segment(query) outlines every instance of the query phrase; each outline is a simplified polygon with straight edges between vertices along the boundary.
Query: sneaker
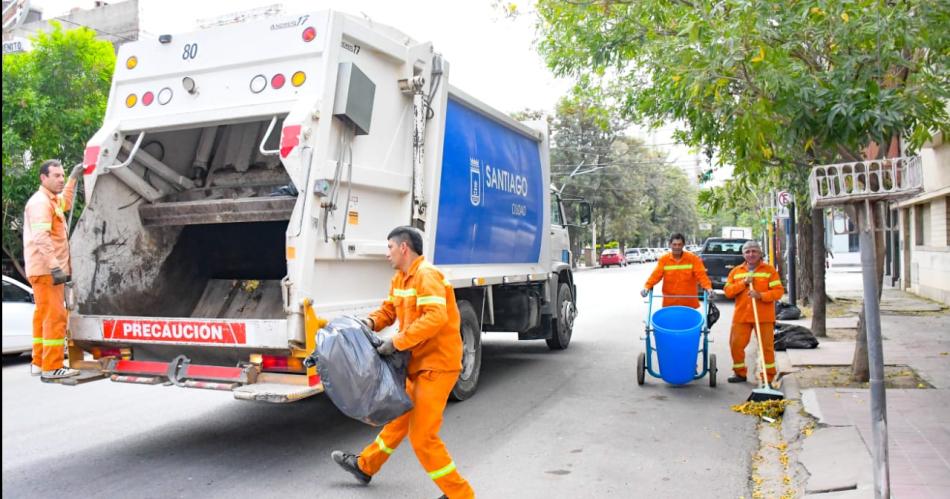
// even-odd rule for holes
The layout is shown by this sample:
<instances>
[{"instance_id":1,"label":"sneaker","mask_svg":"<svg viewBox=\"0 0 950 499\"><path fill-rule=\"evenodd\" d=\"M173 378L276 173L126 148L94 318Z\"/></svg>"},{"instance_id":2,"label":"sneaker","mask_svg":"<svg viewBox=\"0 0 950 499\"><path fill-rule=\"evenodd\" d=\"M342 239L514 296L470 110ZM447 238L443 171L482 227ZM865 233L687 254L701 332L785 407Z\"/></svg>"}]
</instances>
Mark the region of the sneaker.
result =
<instances>
[{"instance_id":1,"label":"sneaker","mask_svg":"<svg viewBox=\"0 0 950 499\"><path fill-rule=\"evenodd\" d=\"M33 376L39 376L43 373L41 367L31 363L30 366L30 375Z\"/></svg>"},{"instance_id":2,"label":"sneaker","mask_svg":"<svg viewBox=\"0 0 950 499\"><path fill-rule=\"evenodd\" d=\"M733 375L727 379L728 383L739 383L746 382L747 378L744 376Z\"/></svg>"},{"instance_id":3,"label":"sneaker","mask_svg":"<svg viewBox=\"0 0 950 499\"><path fill-rule=\"evenodd\" d=\"M372 477L361 470L358 465L358 456L338 450L333 450L330 457L342 468L352 474L362 485L366 485L370 482Z\"/></svg>"},{"instance_id":4,"label":"sneaker","mask_svg":"<svg viewBox=\"0 0 950 499\"><path fill-rule=\"evenodd\" d=\"M55 370L49 371L43 371L41 375L42 379L59 379L77 376L81 373L77 370L63 367Z\"/></svg>"}]
</instances>

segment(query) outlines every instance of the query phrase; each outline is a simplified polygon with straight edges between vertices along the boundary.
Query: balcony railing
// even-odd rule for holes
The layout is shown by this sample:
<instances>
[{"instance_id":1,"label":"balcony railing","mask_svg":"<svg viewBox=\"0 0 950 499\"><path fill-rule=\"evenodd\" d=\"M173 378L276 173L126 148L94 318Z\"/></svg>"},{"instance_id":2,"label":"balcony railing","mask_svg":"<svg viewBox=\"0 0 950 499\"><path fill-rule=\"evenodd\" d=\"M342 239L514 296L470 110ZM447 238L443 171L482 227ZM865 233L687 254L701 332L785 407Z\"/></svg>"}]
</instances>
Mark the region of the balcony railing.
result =
<instances>
[{"instance_id":1,"label":"balcony railing","mask_svg":"<svg viewBox=\"0 0 950 499\"><path fill-rule=\"evenodd\" d=\"M860 201L895 200L914 196L923 190L920 156L851 162L817 166L812 169L809 179L810 196L812 207L821 207L837 205Z\"/></svg>"}]
</instances>

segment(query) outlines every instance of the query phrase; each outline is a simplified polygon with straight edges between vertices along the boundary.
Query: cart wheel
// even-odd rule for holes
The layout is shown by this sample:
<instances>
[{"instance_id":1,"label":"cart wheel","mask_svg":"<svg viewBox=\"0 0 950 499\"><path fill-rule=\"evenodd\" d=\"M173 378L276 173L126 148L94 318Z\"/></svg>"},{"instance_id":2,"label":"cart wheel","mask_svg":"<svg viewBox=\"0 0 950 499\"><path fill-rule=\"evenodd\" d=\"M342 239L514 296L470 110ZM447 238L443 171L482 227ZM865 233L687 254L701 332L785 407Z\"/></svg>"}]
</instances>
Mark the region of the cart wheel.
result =
<instances>
[{"instance_id":1,"label":"cart wheel","mask_svg":"<svg viewBox=\"0 0 950 499\"><path fill-rule=\"evenodd\" d=\"M716 387L717 383L717 371L718 373L716 358L716 354L711 354L709 358L709 366L708 370L709 382L710 387Z\"/></svg>"},{"instance_id":2,"label":"cart wheel","mask_svg":"<svg viewBox=\"0 0 950 499\"><path fill-rule=\"evenodd\" d=\"M643 385L645 380L645 353L641 352L638 356L637 365L637 379L638 385Z\"/></svg>"}]
</instances>

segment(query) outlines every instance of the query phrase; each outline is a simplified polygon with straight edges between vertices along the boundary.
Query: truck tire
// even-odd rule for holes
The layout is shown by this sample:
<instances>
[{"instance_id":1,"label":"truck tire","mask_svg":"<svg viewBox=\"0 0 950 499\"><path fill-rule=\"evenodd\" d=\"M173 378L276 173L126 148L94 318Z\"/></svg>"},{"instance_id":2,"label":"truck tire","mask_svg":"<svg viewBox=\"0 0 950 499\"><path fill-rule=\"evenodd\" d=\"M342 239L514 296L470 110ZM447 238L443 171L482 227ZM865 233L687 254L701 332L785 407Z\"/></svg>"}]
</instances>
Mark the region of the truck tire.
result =
<instances>
[{"instance_id":1,"label":"truck tire","mask_svg":"<svg viewBox=\"0 0 950 499\"><path fill-rule=\"evenodd\" d=\"M457 401L462 401L471 397L476 391L479 377L482 353L481 342L481 332L478 320L473 307L468 301L460 300L458 306L460 317L460 326L463 345L462 372L461 370L458 380L450 395L451 399Z\"/></svg>"},{"instance_id":2,"label":"truck tire","mask_svg":"<svg viewBox=\"0 0 950 499\"><path fill-rule=\"evenodd\" d=\"M546 340L548 347L553 350L563 350L567 348L571 340L574 318L576 314L576 307L573 298L570 286L565 282L561 282L558 287L557 300L556 319L552 333L551 338Z\"/></svg>"}]
</instances>

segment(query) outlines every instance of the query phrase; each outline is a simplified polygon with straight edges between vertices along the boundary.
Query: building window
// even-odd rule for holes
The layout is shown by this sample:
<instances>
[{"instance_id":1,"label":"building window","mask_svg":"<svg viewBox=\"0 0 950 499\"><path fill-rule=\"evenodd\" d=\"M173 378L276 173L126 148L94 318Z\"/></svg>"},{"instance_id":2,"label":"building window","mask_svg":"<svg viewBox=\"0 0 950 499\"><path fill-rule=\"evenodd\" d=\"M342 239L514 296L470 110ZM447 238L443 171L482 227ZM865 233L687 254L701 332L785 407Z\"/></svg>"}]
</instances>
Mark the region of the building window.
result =
<instances>
[{"instance_id":1,"label":"building window","mask_svg":"<svg viewBox=\"0 0 950 499\"><path fill-rule=\"evenodd\" d=\"M915 245L920 246L926 245L929 222L929 217L930 205L929 204L919 204L914 206L914 212L915 222L914 226L915 232Z\"/></svg>"}]
</instances>

